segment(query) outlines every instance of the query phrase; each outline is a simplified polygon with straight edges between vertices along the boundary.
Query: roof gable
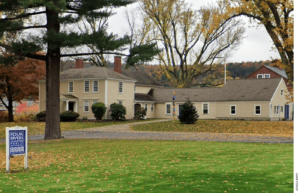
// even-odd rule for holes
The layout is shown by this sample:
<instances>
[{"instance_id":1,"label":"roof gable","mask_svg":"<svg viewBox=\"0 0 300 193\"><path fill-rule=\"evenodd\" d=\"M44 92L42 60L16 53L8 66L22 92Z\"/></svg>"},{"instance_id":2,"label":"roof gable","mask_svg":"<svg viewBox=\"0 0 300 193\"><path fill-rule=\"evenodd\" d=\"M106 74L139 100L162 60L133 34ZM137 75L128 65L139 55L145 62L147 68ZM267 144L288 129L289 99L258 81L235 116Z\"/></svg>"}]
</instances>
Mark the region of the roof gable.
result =
<instances>
[{"instance_id":1,"label":"roof gable","mask_svg":"<svg viewBox=\"0 0 300 193\"><path fill-rule=\"evenodd\" d=\"M156 86L163 86L160 83L147 73L142 71L123 70L122 69L121 73L126 76L131 77L133 79L137 80L136 84L139 85Z\"/></svg>"}]
</instances>

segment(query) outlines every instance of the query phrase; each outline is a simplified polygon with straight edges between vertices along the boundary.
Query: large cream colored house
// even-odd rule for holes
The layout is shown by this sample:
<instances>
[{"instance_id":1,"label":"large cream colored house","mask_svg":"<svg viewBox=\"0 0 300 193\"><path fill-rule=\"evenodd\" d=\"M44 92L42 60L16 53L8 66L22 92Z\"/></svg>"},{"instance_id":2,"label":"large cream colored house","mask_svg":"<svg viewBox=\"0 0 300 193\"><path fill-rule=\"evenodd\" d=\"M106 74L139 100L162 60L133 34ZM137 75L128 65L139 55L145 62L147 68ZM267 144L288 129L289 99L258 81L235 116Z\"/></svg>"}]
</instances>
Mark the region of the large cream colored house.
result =
<instances>
[{"instance_id":1,"label":"large cream colored house","mask_svg":"<svg viewBox=\"0 0 300 193\"><path fill-rule=\"evenodd\" d=\"M107 111L103 118L109 119L109 106L113 103L118 103L125 106L127 112L126 119L134 118L135 111L142 107L147 109L147 118L172 118L173 100L173 90L176 94L175 109L176 116L180 114L179 110L181 105L188 100L192 102L197 110L201 119L234 119L257 120L280 120L284 118L290 119L292 114L289 102L287 88L283 78L229 80L223 88L198 88L170 89L164 88L147 73L138 71L121 70L121 59L115 56L115 69L111 70L107 68L98 67L82 68L79 67L62 72L60 76L60 111L72 110L79 113L81 118L95 119L91 109L92 104L98 102L102 102L107 106ZM45 81L41 80L39 85L40 93L40 111L44 111L46 106Z\"/></svg>"}]
</instances>

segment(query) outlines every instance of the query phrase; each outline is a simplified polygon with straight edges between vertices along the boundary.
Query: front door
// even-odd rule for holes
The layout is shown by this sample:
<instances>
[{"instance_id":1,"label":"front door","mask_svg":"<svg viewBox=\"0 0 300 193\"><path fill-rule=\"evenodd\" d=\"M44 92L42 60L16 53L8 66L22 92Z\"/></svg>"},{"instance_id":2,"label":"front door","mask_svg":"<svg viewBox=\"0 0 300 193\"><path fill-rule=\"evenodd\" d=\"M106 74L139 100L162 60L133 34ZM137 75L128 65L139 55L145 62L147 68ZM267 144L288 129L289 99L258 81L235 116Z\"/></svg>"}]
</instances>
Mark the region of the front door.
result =
<instances>
[{"instance_id":1,"label":"front door","mask_svg":"<svg viewBox=\"0 0 300 193\"><path fill-rule=\"evenodd\" d=\"M289 118L289 105L285 105L285 112L284 110L285 119L288 120Z\"/></svg>"},{"instance_id":2,"label":"front door","mask_svg":"<svg viewBox=\"0 0 300 193\"><path fill-rule=\"evenodd\" d=\"M179 105L179 117L181 113L181 109L183 105Z\"/></svg>"},{"instance_id":3,"label":"front door","mask_svg":"<svg viewBox=\"0 0 300 193\"><path fill-rule=\"evenodd\" d=\"M74 111L74 106L75 102L69 102L69 106L68 104L69 109L67 110L71 111Z\"/></svg>"}]
</instances>

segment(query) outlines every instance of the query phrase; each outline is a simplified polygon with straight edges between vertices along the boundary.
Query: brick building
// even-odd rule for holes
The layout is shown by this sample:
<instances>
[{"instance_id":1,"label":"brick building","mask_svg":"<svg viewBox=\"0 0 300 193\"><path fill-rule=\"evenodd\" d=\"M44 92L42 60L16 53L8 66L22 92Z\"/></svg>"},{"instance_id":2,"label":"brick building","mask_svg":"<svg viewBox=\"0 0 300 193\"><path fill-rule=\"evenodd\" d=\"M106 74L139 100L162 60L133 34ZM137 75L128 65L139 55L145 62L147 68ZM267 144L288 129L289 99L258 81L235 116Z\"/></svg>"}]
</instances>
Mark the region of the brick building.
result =
<instances>
[{"instance_id":1,"label":"brick building","mask_svg":"<svg viewBox=\"0 0 300 193\"><path fill-rule=\"evenodd\" d=\"M247 79L251 79L268 78L283 78L284 81L287 87L290 88L290 87L287 75L285 71L286 70L281 70L275 67L267 66L268 65L263 65L258 69L247 77L245 78Z\"/></svg>"}]
</instances>

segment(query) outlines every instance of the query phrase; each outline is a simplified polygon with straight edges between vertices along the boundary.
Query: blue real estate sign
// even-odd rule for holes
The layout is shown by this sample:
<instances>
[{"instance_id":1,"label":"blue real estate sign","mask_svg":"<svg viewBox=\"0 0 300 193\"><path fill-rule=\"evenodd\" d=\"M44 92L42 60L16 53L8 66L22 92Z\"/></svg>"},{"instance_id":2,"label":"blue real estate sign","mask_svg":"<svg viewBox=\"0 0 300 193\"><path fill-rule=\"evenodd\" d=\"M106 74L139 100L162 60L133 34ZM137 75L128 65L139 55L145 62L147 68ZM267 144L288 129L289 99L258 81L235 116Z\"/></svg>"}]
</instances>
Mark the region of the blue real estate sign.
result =
<instances>
[{"instance_id":1,"label":"blue real estate sign","mask_svg":"<svg viewBox=\"0 0 300 193\"><path fill-rule=\"evenodd\" d=\"M10 130L9 133L9 155L12 155L25 154L26 150L26 131L24 130Z\"/></svg>"}]
</instances>

